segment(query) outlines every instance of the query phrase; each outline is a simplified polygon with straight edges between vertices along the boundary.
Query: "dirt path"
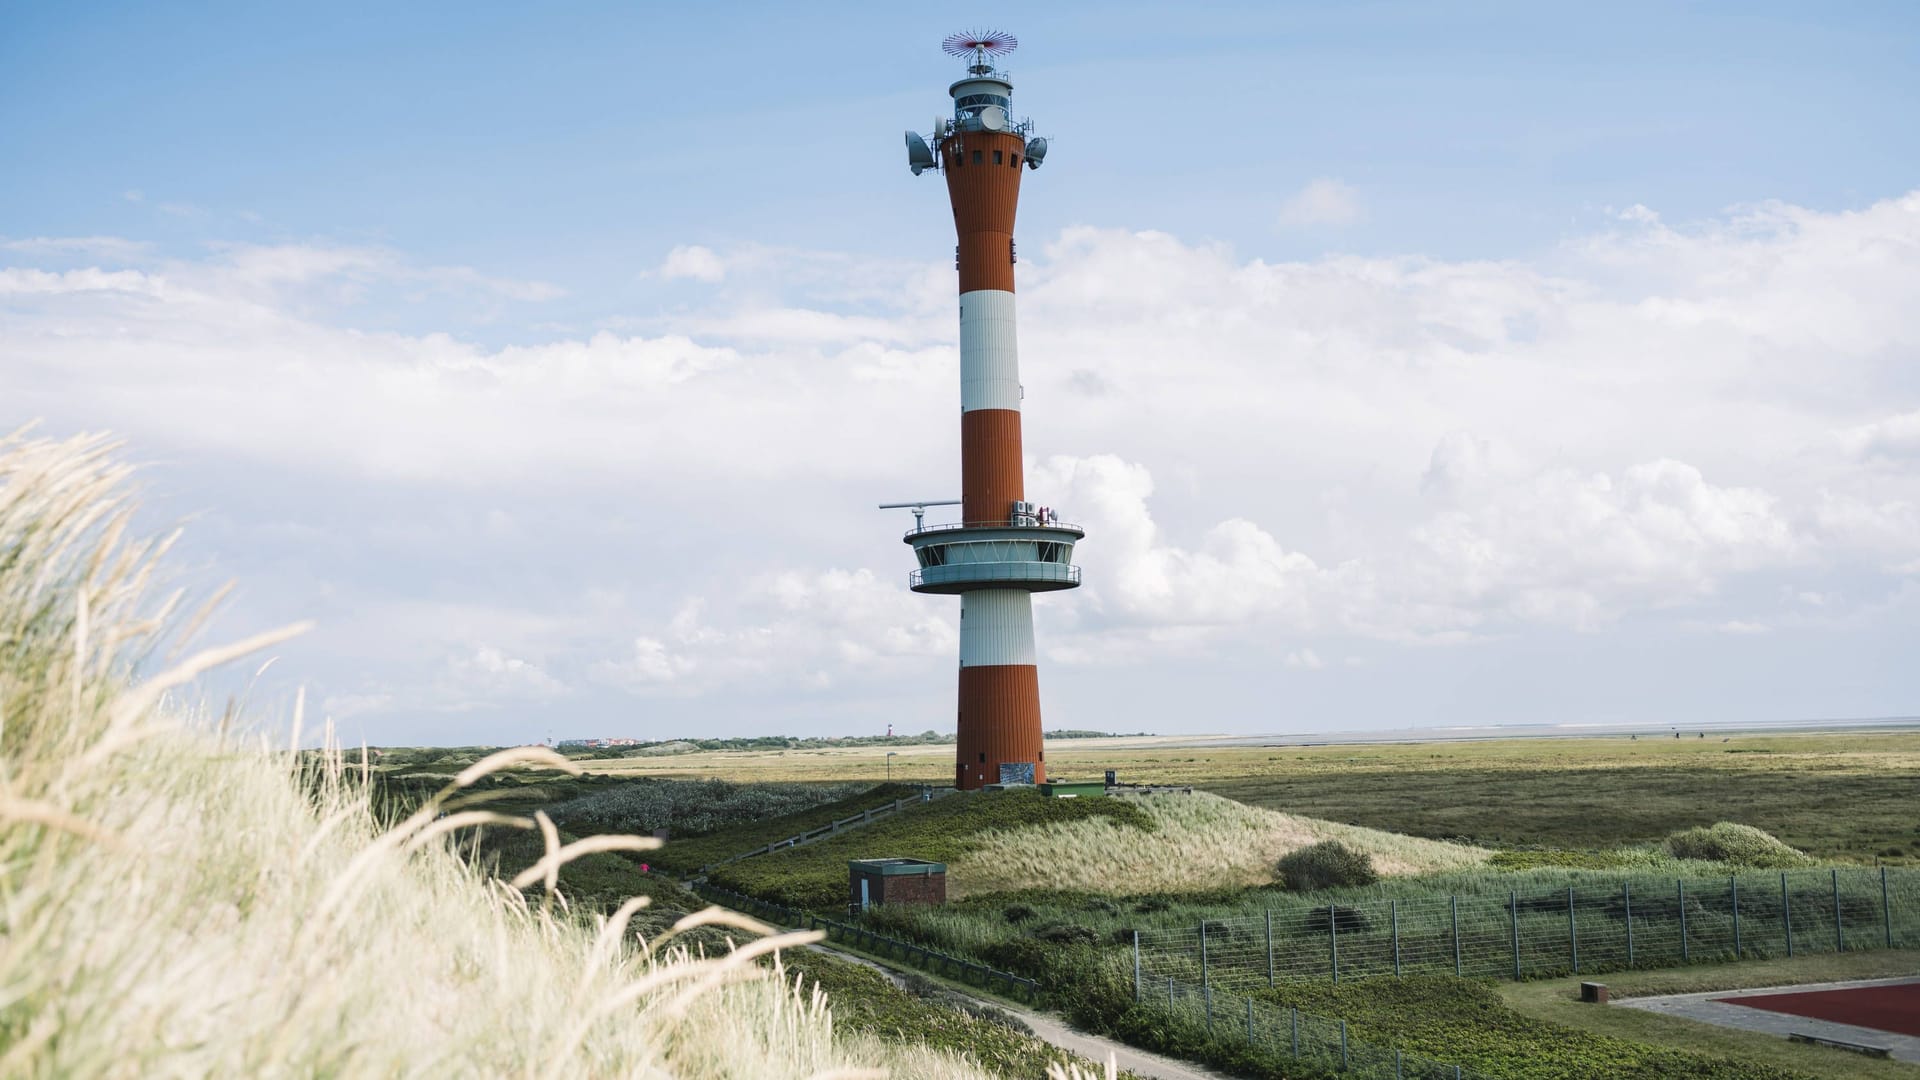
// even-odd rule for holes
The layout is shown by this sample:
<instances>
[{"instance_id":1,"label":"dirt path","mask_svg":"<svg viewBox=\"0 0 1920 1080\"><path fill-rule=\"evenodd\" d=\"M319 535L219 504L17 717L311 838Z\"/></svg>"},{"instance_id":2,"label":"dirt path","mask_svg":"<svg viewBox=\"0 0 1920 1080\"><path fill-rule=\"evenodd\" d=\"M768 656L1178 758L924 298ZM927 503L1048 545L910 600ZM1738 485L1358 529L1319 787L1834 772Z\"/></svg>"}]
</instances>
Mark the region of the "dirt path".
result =
<instances>
[{"instance_id":1,"label":"dirt path","mask_svg":"<svg viewBox=\"0 0 1920 1080\"><path fill-rule=\"evenodd\" d=\"M1085 1033L1071 1027L1055 1016L997 1000L977 997L954 985L943 983L946 988L981 1004L1019 1018L1031 1028L1035 1036L1057 1047L1079 1055L1104 1067L1111 1056L1120 1070L1151 1080L1228 1080L1224 1075L1190 1063L1148 1052L1111 1039ZM816 944L809 947L832 957L873 969L898 985L904 985L901 971L867 957Z\"/></svg>"}]
</instances>

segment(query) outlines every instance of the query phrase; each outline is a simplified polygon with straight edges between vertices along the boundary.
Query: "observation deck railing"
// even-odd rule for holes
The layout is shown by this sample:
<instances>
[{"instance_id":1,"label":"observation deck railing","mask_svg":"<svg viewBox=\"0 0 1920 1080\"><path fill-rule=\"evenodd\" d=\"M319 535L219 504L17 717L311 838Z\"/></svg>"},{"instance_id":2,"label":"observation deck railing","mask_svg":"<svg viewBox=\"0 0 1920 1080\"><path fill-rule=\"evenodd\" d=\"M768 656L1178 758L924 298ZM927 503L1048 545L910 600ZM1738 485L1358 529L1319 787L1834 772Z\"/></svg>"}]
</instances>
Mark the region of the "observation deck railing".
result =
<instances>
[{"instance_id":1,"label":"observation deck railing","mask_svg":"<svg viewBox=\"0 0 1920 1080\"><path fill-rule=\"evenodd\" d=\"M948 522L923 525L907 531L902 537L906 540L931 533L969 529L1025 529L1070 531L1085 536L1085 530L1078 524L1057 520L1041 521L1037 519L1025 520L1009 520Z\"/></svg>"},{"instance_id":2,"label":"observation deck railing","mask_svg":"<svg viewBox=\"0 0 1920 1080\"><path fill-rule=\"evenodd\" d=\"M1069 564L1035 561L1010 562L961 562L920 568L909 573L910 588L985 582L1048 583L1064 587L1078 586L1081 579L1080 567Z\"/></svg>"}]
</instances>

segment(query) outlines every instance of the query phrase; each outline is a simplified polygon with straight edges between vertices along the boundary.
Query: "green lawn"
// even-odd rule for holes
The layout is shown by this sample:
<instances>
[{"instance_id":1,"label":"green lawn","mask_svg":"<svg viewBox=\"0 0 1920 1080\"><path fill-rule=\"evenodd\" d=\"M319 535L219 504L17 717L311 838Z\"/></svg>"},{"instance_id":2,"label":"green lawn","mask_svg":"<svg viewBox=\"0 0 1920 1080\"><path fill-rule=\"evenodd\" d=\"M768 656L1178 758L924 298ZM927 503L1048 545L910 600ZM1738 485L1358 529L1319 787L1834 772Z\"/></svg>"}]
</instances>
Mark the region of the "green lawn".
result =
<instances>
[{"instance_id":1,"label":"green lawn","mask_svg":"<svg viewBox=\"0 0 1920 1080\"><path fill-rule=\"evenodd\" d=\"M1743 1031L1624 1007L1580 1004L1577 978L1502 985L1498 991L1507 1005L1526 1016L1588 1033L1679 1049L1695 1050L1831 1080L1920 1077L1920 1065L1872 1059L1837 1049L1793 1043L1769 1034ZM1615 997L1686 993L1920 974L1920 951L1906 950L1826 955L1732 965L1618 973L1604 978Z\"/></svg>"}]
</instances>

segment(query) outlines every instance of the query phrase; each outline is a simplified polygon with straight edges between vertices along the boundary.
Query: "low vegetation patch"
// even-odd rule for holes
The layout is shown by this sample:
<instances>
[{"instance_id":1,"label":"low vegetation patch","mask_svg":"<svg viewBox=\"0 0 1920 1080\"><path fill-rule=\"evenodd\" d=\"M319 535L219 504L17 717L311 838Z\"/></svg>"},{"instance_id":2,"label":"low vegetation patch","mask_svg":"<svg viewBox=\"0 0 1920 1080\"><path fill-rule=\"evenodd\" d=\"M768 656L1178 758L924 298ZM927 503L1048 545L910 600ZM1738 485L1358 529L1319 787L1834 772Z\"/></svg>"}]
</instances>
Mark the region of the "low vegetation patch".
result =
<instances>
[{"instance_id":1,"label":"low vegetation patch","mask_svg":"<svg viewBox=\"0 0 1920 1080\"><path fill-rule=\"evenodd\" d=\"M1740 824L1722 821L1709 826L1697 827L1674 833L1667 838L1665 847L1676 858L1717 862L1750 869L1787 869L1811 865L1815 861L1761 829Z\"/></svg>"},{"instance_id":2,"label":"low vegetation patch","mask_svg":"<svg viewBox=\"0 0 1920 1080\"><path fill-rule=\"evenodd\" d=\"M1490 854L1470 846L1413 838L1266 810L1202 792L1074 801L1135 806L1152 827L1145 833L1113 816L1092 816L1070 821L1029 823L984 835L949 871L949 895L956 897L1024 888L1045 887L1129 894L1194 891L1197 887L1258 886L1273 882L1275 865L1283 855L1329 840L1370 858L1379 873L1389 875L1415 874L1477 866Z\"/></svg>"},{"instance_id":3,"label":"low vegetation patch","mask_svg":"<svg viewBox=\"0 0 1920 1080\"><path fill-rule=\"evenodd\" d=\"M578 833L646 833L665 828L673 834L700 834L731 826L763 822L784 817L822 805L868 795L875 790L871 783L814 784L762 783L738 784L715 779L694 781L643 778L618 783L554 805L546 810L556 823Z\"/></svg>"},{"instance_id":4,"label":"low vegetation patch","mask_svg":"<svg viewBox=\"0 0 1920 1080\"><path fill-rule=\"evenodd\" d=\"M1483 982L1445 976L1411 976L1366 979L1338 984L1315 981L1292 982L1253 991L1255 999L1346 1022L1355 1037L1448 1061L1497 1080L1583 1080L1598 1076L1644 1080L1686 1077L1695 1080L1792 1080L1796 1073L1751 1061L1709 1056L1578 1030L1525 1015L1508 1005L1495 988Z\"/></svg>"},{"instance_id":5,"label":"low vegetation patch","mask_svg":"<svg viewBox=\"0 0 1920 1080\"><path fill-rule=\"evenodd\" d=\"M1053 799L1030 790L960 794L906 809L903 813L808 845L714 868L710 877L716 885L792 907L843 914L848 896L848 860L865 858L908 857L947 863L949 895L967 879L957 871L971 853L990 842L993 835L1026 827L1068 824L1098 820L1124 835L1148 838L1155 827L1153 819L1131 801L1105 798Z\"/></svg>"},{"instance_id":6,"label":"low vegetation patch","mask_svg":"<svg viewBox=\"0 0 1920 1080\"><path fill-rule=\"evenodd\" d=\"M654 854L654 864L676 873L690 874L702 867L824 826L868 810L890 805L901 799L918 797L920 792L904 785L849 785L853 792L837 799L773 817L737 822L698 836L671 839L667 845Z\"/></svg>"}]
</instances>

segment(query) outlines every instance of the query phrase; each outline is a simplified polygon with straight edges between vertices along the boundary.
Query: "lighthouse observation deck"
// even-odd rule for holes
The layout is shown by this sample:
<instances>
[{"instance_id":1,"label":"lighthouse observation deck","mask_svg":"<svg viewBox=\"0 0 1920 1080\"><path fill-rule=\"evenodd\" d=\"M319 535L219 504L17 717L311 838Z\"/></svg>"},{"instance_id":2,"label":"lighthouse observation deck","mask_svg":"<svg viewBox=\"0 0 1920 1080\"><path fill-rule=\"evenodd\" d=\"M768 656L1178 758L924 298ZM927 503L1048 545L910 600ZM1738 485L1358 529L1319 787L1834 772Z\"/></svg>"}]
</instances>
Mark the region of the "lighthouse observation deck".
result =
<instances>
[{"instance_id":1,"label":"lighthouse observation deck","mask_svg":"<svg viewBox=\"0 0 1920 1080\"><path fill-rule=\"evenodd\" d=\"M904 535L903 540L914 548L919 567L908 575L912 591L936 594L954 594L988 588L1040 592L1076 588L1080 583L1080 569L1072 563L1073 545L1085 535L1078 525L1058 521L1047 509L1019 503L1008 520L991 522L960 522L918 526Z\"/></svg>"}]
</instances>

